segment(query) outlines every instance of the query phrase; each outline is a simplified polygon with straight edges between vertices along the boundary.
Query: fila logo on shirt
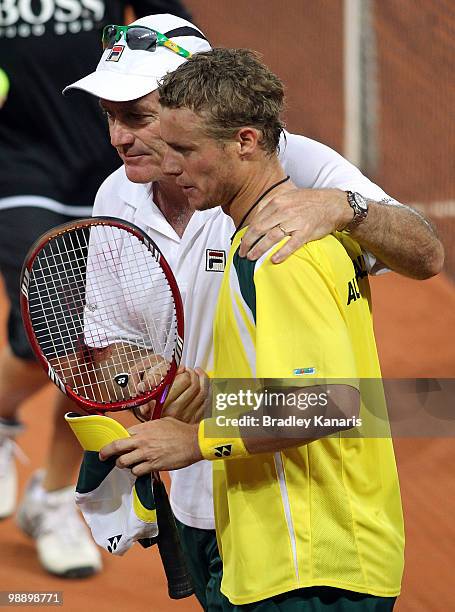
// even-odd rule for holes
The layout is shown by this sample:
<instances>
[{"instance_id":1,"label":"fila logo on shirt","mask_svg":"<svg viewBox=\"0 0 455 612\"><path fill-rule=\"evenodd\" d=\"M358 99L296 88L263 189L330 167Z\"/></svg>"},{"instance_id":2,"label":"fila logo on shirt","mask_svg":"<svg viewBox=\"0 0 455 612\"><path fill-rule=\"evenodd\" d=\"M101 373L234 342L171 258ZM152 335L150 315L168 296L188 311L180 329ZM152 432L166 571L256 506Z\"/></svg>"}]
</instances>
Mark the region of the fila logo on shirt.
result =
<instances>
[{"instance_id":1,"label":"fila logo on shirt","mask_svg":"<svg viewBox=\"0 0 455 612\"><path fill-rule=\"evenodd\" d=\"M232 451L232 445L228 444L228 445L219 446L214 448L214 455L217 457L227 457L231 455Z\"/></svg>"},{"instance_id":2,"label":"fila logo on shirt","mask_svg":"<svg viewBox=\"0 0 455 612\"><path fill-rule=\"evenodd\" d=\"M225 268L226 262L226 253L224 250L220 250L206 249L206 271L219 271L223 272Z\"/></svg>"},{"instance_id":3,"label":"fila logo on shirt","mask_svg":"<svg viewBox=\"0 0 455 612\"><path fill-rule=\"evenodd\" d=\"M116 550L119 543L122 537L122 534L115 536L107 539L109 543L107 547L107 550L112 553Z\"/></svg>"}]
</instances>

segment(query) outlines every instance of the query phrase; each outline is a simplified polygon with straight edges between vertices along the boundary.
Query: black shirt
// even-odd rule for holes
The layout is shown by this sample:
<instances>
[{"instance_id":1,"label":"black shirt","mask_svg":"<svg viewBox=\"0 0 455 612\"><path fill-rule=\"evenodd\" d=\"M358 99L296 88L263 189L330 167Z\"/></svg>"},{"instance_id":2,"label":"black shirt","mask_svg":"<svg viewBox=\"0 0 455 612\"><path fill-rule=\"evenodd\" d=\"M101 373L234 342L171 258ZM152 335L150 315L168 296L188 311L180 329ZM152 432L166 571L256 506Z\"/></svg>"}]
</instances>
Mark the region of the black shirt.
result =
<instances>
[{"instance_id":1,"label":"black shirt","mask_svg":"<svg viewBox=\"0 0 455 612\"><path fill-rule=\"evenodd\" d=\"M85 93L76 92L66 99L61 93L65 86L81 78L94 70L101 56L101 35L104 25L111 23L123 24L125 20L124 12L126 4L131 4L138 18L150 14L168 12L190 20L190 16L177 0L138 0L127 3L119 0L10 0L0 3L0 66L9 76L11 86L7 100L0 112L0 198L28 195L47 197L67 205L88 206L92 204L96 192L103 179L120 165L120 160L109 141L107 125L101 113L97 99Z\"/></svg>"}]
</instances>

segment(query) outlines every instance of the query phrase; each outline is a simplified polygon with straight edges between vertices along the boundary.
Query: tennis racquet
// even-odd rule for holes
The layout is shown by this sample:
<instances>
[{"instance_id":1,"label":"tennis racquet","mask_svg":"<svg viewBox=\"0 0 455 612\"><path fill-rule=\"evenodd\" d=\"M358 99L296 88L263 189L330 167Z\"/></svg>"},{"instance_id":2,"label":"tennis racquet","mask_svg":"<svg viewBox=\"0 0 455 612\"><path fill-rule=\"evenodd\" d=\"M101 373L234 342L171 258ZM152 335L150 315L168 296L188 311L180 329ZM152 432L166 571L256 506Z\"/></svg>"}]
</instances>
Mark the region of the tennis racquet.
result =
<instances>
[{"instance_id":1,"label":"tennis racquet","mask_svg":"<svg viewBox=\"0 0 455 612\"><path fill-rule=\"evenodd\" d=\"M183 349L183 305L176 281L168 264L155 243L137 227L122 220L106 217L93 217L58 226L42 236L31 248L23 266L21 282L21 306L24 325L31 345L39 361L52 381L87 413L103 414L109 411L133 409L155 399L155 405L152 418L158 418L177 371ZM177 599L192 595L193 589L180 546L179 537L165 488L157 473L153 473L153 485L159 531L158 546L167 578L170 598Z\"/></svg>"}]
</instances>

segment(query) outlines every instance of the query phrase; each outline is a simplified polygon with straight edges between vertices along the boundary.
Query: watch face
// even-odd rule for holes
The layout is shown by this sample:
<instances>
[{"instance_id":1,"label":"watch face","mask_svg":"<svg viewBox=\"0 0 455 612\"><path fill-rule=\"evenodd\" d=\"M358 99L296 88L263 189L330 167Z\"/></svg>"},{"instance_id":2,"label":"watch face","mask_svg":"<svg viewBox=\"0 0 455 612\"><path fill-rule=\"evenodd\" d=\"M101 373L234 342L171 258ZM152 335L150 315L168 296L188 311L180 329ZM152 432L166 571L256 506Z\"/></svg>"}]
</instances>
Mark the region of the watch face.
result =
<instances>
[{"instance_id":1,"label":"watch face","mask_svg":"<svg viewBox=\"0 0 455 612\"><path fill-rule=\"evenodd\" d=\"M368 206L366 198L364 198L361 194L357 193L353 193L353 197L357 206L363 211L367 211L368 210Z\"/></svg>"}]
</instances>

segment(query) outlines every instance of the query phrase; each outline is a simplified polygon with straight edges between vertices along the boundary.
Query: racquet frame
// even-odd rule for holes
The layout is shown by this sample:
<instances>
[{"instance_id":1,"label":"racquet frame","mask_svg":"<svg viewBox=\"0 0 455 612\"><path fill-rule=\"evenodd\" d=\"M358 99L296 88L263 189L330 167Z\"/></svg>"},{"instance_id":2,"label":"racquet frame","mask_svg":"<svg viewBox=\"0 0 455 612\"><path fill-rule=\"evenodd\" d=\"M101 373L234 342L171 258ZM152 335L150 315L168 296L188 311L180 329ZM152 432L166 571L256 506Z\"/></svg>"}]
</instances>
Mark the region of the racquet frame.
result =
<instances>
[{"instance_id":1,"label":"racquet frame","mask_svg":"<svg viewBox=\"0 0 455 612\"><path fill-rule=\"evenodd\" d=\"M184 328L183 305L177 284L170 267L159 249L147 234L135 226L125 221L111 217L92 217L67 223L52 229L40 237L30 249L23 266L20 289L21 310L25 329L34 353L51 380L58 388L89 414L102 414L113 411L136 408L155 399L158 409L154 410L152 419L161 417L161 410L174 379L182 356ZM105 225L127 231L141 241L161 267L171 290L175 308L176 320L176 341L169 369L157 386L132 399L109 402L99 402L82 397L68 384L63 381L43 353L34 331L29 308L29 294L30 278L35 260L44 247L55 238L76 229ZM155 497L158 523L161 535L157 539L160 553L167 578L169 595L173 599L179 599L190 596L194 591L181 547L175 521L164 485L160 479L158 472L152 472L152 482Z\"/></svg>"},{"instance_id":2,"label":"racquet frame","mask_svg":"<svg viewBox=\"0 0 455 612\"><path fill-rule=\"evenodd\" d=\"M23 267L20 287L21 293L20 297L22 316L26 333L35 354L51 381L58 386L60 390L71 398L87 412L91 414L102 414L115 411L136 408L155 399L159 407L163 405L176 374L182 356L184 327L183 304L176 281L169 265L160 250L147 234L132 224L122 220L105 216L83 219L67 223L52 229L40 237L33 245L29 251ZM76 393L71 386L63 381L43 353L32 325L29 308L29 284L34 262L44 247L55 238L75 229L102 226L115 227L128 232L144 244L160 266L165 275L173 296L176 314L177 340L171 363L168 371L161 382L151 390L145 392L130 400L120 400L109 402L100 402L85 398ZM155 411L153 418L160 417L159 411Z\"/></svg>"}]
</instances>

